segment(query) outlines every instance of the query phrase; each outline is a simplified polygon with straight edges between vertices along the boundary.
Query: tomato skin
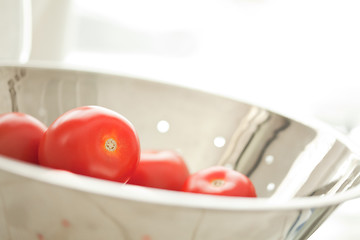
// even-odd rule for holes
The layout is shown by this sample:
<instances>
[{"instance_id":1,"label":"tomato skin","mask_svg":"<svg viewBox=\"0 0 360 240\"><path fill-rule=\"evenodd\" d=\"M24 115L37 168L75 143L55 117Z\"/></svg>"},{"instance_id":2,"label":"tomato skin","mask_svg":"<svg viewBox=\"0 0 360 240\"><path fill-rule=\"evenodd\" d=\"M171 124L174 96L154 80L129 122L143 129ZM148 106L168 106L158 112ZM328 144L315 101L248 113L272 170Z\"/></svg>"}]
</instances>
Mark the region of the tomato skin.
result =
<instances>
[{"instance_id":1,"label":"tomato skin","mask_svg":"<svg viewBox=\"0 0 360 240\"><path fill-rule=\"evenodd\" d=\"M135 170L138 163L140 155L140 148L139 139L134 127L125 117L109 109L98 106L85 106L73 109L65 113L58 118L51 124L41 140L39 148L39 163L44 166L59 169L66 170L75 173L97 178L120 182L126 182Z\"/></svg>"},{"instance_id":2,"label":"tomato skin","mask_svg":"<svg viewBox=\"0 0 360 240\"><path fill-rule=\"evenodd\" d=\"M181 155L174 151L170 150L163 150L159 151L142 151L140 161L138 166L135 172L128 182L130 184L138 185L148 187L171 190L180 191L185 181L189 175L189 171L185 162Z\"/></svg>"},{"instance_id":3,"label":"tomato skin","mask_svg":"<svg viewBox=\"0 0 360 240\"><path fill-rule=\"evenodd\" d=\"M183 187L183 191L187 192L207 194L214 195L233 196L244 197L257 197L256 192L254 187L252 183L248 177L234 170L221 166L214 166L199 171L192 174L186 181Z\"/></svg>"},{"instance_id":4,"label":"tomato skin","mask_svg":"<svg viewBox=\"0 0 360 240\"><path fill-rule=\"evenodd\" d=\"M8 113L0 114L0 154L9 157L34 164L38 164L38 148L40 140L46 129L45 125L37 119L27 114L16 112L12 112Z\"/></svg>"}]
</instances>

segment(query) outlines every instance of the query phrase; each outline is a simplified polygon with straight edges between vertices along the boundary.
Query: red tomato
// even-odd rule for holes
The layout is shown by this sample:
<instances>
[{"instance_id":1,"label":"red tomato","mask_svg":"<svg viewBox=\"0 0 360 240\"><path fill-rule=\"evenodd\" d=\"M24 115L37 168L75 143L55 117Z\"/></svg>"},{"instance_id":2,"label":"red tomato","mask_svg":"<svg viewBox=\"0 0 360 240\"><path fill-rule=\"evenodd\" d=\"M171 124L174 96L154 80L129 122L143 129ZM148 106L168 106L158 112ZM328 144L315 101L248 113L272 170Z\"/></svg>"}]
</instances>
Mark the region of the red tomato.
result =
<instances>
[{"instance_id":1,"label":"red tomato","mask_svg":"<svg viewBox=\"0 0 360 240\"><path fill-rule=\"evenodd\" d=\"M188 169L183 159L179 154L174 151L168 150L161 151L142 151L139 164L134 174L130 179L128 183L143 186L163 189L172 190L181 190L182 186L189 175Z\"/></svg>"},{"instance_id":2,"label":"red tomato","mask_svg":"<svg viewBox=\"0 0 360 240\"><path fill-rule=\"evenodd\" d=\"M183 187L183 191L197 193L216 195L232 196L247 197L256 197L255 189L252 183L248 177L234 170L225 167L219 166L214 166L209 168L201 170L191 175L186 181Z\"/></svg>"},{"instance_id":3,"label":"red tomato","mask_svg":"<svg viewBox=\"0 0 360 240\"><path fill-rule=\"evenodd\" d=\"M39 162L41 165L53 168L66 170L71 172L97 178L121 182L126 182L135 170L139 160L140 154L140 148L138 136L132 124L123 116L113 111L103 107L95 106L85 106L73 109L65 113L58 118L51 124L41 140L39 150Z\"/></svg>"},{"instance_id":4,"label":"red tomato","mask_svg":"<svg viewBox=\"0 0 360 240\"><path fill-rule=\"evenodd\" d=\"M31 163L38 164L38 148L40 140L46 129L46 126L41 122L35 118L26 114L13 112L11 113L0 114L0 154L20 160Z\"/></svg>"}]
</instances>

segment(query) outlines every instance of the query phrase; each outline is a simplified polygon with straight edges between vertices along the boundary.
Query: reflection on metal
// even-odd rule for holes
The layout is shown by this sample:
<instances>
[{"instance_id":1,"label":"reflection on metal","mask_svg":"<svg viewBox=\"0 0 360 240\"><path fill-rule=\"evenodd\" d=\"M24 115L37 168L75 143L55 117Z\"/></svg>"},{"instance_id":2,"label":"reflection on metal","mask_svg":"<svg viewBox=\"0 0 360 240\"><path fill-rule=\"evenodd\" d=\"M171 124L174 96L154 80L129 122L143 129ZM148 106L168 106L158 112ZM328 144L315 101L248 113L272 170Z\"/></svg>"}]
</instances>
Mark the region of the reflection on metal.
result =
<instances>
[{"instance_id":1,"label":"reflection on metal","mask_svg":"<svg viewBox=\"0 0 360 240\"><path fill-rule=\"evenodd\" d=\"M271 197L273 199L282 199L280 200L290 199L296 196L299 191L317 166L324 158L331 148L337 146L334 146L336 140L330 137L324 133L316 136L304 149L293 162L291 167L287 173L284 177L282 182L274 193ZM292 184L292 188L288 188L288 184Z\"/></svg>"},{"instance_id":2,"label":"reflection on metal","mask_svg":"<svg viewBox=\"0 0 360 240\"><path fill-rule=\"evenodd\" d=\"M359 184L360 178L360 166L359 159L352 159L348 167L345 171L339 178L332 188L330 188L326 194L329 195L333 195L340 192L343 192Z\"/></svg>"},{"instance_id":3,"label":"reflection on metal","mask_svg":"<svg viewBox=\"0 0 360 240\"><path fill-rule=\"evenodd\" d=\"M249 111L247 115L240 121L239 126L235 130L218 164L227 166L236 169L239 164L241 157L249 144L259 129L260 126L268 120L270 115L267 111L257 107L252 107Z\"/></svg>"}]
</instances>

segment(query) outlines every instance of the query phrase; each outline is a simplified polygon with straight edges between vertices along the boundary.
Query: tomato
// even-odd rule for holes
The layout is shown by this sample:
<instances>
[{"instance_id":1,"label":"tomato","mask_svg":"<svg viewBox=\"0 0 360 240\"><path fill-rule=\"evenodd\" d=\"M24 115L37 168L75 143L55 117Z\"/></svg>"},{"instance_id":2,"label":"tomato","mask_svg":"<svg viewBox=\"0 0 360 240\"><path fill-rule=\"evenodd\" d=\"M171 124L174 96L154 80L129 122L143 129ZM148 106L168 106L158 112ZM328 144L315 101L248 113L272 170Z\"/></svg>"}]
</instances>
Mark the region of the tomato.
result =
<instances>
[{"instance_id":1,"label":"tomato","mask_svg":"<svg viewBox=\"0 0 360 240\"><path fill-rule=\"evenodd\" d=\"M138 136L132 123L123 116L116 112L106 108L98 106L85 106L73 109L65 113L56 119L49 127L41 140L39 148L39 163L44 166L53 168L60 169L87 176L119 182L126 182L135 170L139 161L140 155L140 146Z\"/></svg>"},{"instance_id":2,"label":"tomato","mask_svg":"<svg viewBox=\"0 0 360 240\"><path fill-rule=\"evenodd\" d=\"M23 161L36 164L38 163L38 148L40 140L46 129L45 125L37 119L27 114L15 112L5 113L0 115L0 154Z\"/></svg>"},{"instance_id":3,"label":"tomato","mask_svg":"<svg viewBox=\"0 0 360 240\"><path fill-rule=\"evenodd\" d=\"M252 183L249 178L241 173L231 169L221 166L213 166L196 172L189 176L185 183L183 187L183 191L187 192L207 194L216 195L233 196L246 197L256 197L256 192L254 187Z\"/></svg>"},{"instance_id":4,"label":"tomato","mask_svg":"<svg viewBox=\"0 0 360 240\"><path fill-rule=\"evenodd\" d=\"M174 151L170 150L164 150L160 151L142 151L139 164L134 174L130 179L128 183L143 186L163 189L172 190L181 190L182 186L189 175L189 171L181 155Z\"/></svg>"}]
</instances>

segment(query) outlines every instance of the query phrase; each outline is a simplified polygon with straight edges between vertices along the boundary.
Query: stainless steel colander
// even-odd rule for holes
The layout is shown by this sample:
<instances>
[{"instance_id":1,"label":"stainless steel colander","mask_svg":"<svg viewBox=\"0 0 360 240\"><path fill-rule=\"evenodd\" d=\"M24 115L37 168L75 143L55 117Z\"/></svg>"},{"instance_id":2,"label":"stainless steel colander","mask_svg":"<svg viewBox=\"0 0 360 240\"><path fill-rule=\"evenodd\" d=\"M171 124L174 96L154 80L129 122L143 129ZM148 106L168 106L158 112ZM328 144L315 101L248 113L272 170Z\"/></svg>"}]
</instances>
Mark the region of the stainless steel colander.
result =
<instances>
[{"instance_id":1,"label":"stainless steel colander","mask_svg":"<svg viewBox=\"0 0 360 240\"><path fill-rule=\"evenodd\" d=\"M231 167L249 176L256 188L259 198L255 199L199 195L126 185L77 175L31 165L0 156L0 239L74 239L175 240L278 239L307 239L341 202L360 196L359 181L360 165L357 151L346 138L329 128L311 121L306 122L287 117L253 105L196 90L113 74L103 73L56 67L22 66L0 66L0 112L19 111L31 114L48 125L61 114L74 107L85 105L100 105L115 110L129 119L137 129L143 149L174 149L182 153L191 172L217 164Z\"/></svg>"}]
</instances>

